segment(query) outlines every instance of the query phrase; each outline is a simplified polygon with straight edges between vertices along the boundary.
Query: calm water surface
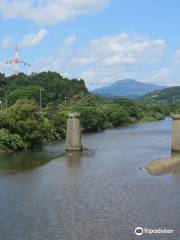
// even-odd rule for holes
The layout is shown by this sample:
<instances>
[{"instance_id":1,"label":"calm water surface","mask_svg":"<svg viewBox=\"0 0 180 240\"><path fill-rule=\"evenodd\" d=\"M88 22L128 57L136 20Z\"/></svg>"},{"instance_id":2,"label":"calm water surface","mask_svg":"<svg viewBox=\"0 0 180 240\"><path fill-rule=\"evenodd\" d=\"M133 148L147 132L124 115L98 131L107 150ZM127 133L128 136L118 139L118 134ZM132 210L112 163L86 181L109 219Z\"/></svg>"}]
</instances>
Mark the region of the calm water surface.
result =
<instances>
[{"instance_id":1,"label":"calm water surface","mask_svg":"<svg viewBox=\"0 0 180 240\"><path fill-rule=\"evenodd\" d=\"M144 170L144 166L151 160L170 156L171 133L172 123L171 118L164 121L133 126L128 128L108 130L102 133L83 135L83 143L90 149L80 154L74 154L64 155L64 142L56 142L30 152L14 154L0 154L0 240L112 240L155 239L180 240L180 165L170 173L159 177L150 175ZM163 235L145 235L139 238L135 236L134 229L138 226L152 228L167 228L174 229L175 233L167 236Z\"/></svg>"}]
</instances>

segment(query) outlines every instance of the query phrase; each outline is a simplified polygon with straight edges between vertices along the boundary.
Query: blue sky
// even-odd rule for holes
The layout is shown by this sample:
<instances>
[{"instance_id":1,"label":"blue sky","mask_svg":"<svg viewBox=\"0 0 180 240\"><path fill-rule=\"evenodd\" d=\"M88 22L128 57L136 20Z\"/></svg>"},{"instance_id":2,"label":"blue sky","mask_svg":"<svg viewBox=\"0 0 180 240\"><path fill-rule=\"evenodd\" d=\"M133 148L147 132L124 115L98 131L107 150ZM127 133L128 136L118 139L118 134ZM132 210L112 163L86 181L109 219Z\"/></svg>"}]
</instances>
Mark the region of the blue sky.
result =
<instances>
[{"instance_id":1,"label":"blue sky","mask_svg":"<svg viewBox=\"0 0 180 240\"><path fill-rule=\"evenodd\" d=\"M56 71L67 77L83 78L90 89L107 85L118 80L128 78L132 78L144 82L168 85L180 85L180 31L178 30L180 4L180 0L67 0L0 0L0 71L9 74L13 72L13 67L4 63L13 57L13 49L17 42L21 50L21 58L31 64L32 68L22 67L21 70L28 73L33 72L40 72L46 70Z\"/></svg>"}]
</instances>

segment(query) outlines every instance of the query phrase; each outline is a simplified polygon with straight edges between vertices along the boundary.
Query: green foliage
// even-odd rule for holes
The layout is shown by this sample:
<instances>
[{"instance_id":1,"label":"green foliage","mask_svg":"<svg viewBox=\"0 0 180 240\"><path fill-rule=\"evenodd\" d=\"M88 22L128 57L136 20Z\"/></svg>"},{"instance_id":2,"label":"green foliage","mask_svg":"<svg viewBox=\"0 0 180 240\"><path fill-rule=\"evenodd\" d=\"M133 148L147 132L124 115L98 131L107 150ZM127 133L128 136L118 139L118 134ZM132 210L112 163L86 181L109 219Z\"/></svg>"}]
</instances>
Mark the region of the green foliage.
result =
<instances>
[{"instance_id":1,"label":"green foliage","mask_svg":"<svg viewBox=\"0 0 180 240\"><path fill-rule=\"evenodd\" d=\"M51 139L53 130L53 124L52 124L44 118L38 110L38 107L34 102L26 100L22 100L24 101L19 101L14 105L7 110L2 111L0 117L0 122L1 128L3 128L7 129L10 133L14 134L18 134L27 145L29 147L42 144L45 141Z\"/></svg>"},{"instance_id":2,"label":"green foliage","mask_svg":"<svg viewBox=\"0 0 180 240\"><path fill-rule=\"evenodd\" d=\"M119 106L118 104L114 103L110 104L107 104L103 106L102 107L103 111L106 116L107 121L113 125L111 126L117 127L129 124L132 121L128 113L123 106Z\"/></svg>"},{"instance_id":3,"label":"green foliage","mask_svg":"<svg viewBox=\"0 0 180 240\"><path fill-rule=\"evenodd\" d=\"M55 138L65 138L66 132L67 116L67 112L65 111L59 111L49 115L50 120L51 119L53 126L54 124L55 132Z\"/></svg>"},{"instance_id":4,"label":"green foliage","mask_svg":"<svg viewBox=\"0 0 180 240\"><path fill-rule=\"evenodd\" d=\"M33 73L32 75L28 76L22 73L8 77L1 74L0 77L0 100L5 104L5 94L8 93L8 105L12 105L18 100L27 99L35 101L37 103L39 103L39 88L43 89L42 94L42 101L44 108L50 105L56 106L59 104L64 102L65 97L71 98L81 92L87 93L88 91L83 80L72 79L64 78L59 74L54 72L44 72L40 73Z\"/></svg>"},{"instance_id":5,"label":"green foliage","mask_svg":"<svg viewBox=\"0 0 180 240\"><path fill-rule=\"evenodd\" d=\"M21 138L18 134L13 134L9 133L6 129L0 129L0 149L7 151L18 151L23 150L27 147L26 146Z\"/></svg>"},{"instance_id":6,"label":"green foliage","mask_svg":"<svg viewBox=\"0 0 180 240\"><path fill-rule=\"evenodd\" d=\"M6 78L4 75L0 75L0 100L4 98L4 94L8 92L8 102L10 106L8 109L4 109L0 111L0 150L8 150L17 151L43 144L44 142L65 137L67 117L68 112L79 112L81 115L81 126L84 131L100 131L108 128L125 126L132 123L159 120L170 114L175 108L172 108L171 105L161 105L154 103L145 103L141 101L134 101L123 98L114 100L109 100L89 94L83 80L78 81L77 79L69 80L56 73L50 72L43 72L45 73L33 74L30 76L23 74ZM40 87L42 90L43 106L43 110L39 112L39 91ZM68 101L66 105L64 103L64 96L68 97ZM180 112L180 108L176 108L176 110Z\"/></svg>"},{"instance_id":7,"label":"green foliage","mask_svg":"<svg viewBox=\"0 0 180 240\"><path fill-rule=\"evenodd\" d=\"M134 101L127 99L118 99L114 100L114 103L118 104L119 106L123 106L123 107L128 113L131 118L134 119L140 120L141 118L141 112L142 110L140 105L137 105L139 104L135 101Z\"/></svg>"},{"instance_id":8,"label":"green foliage","mask_svg":"<svg viewBox=\"0 0 180 240\"><path fill-rule=\"evenodd\" d=\"M106 123L106 117L103 111L103 109L101 109L99 105L100 103L97 97L94 96L90 94L80 94L76 96L70 101L68 108L69 113L70 112L79 112L81 115L81 124L84 131L99 131L105 129Z\"/></svg>"},{"instance_id":9,"label":"green foliage","mask_svg":"<svg viewBox=\"0 0 180 240\"><path fill-rule=\"evenodd\" d=\"M90 107L85 107L81 109L80 113L81 115L81 123L84 130L85 131L99 131L105 129L105 123L106 121L104 113L99 109L96 108L92 106L88 106Z\"/></svg>"},{"instance_id":10,"label":"green foliage","mask_svg":"<svg viewBox=\"0 0 180 240\"><path fill-rule=\"evenodd\" d=\"M39 86L33 85L29 85L27 86L23 86L11 91L9 94L8 99L8 103L11 105L15 103L20 99L26 99L34 101L38 103L39 101L39 90L40 88L43 89ZM44 99L46 99L46 94L44 91ZM42 103L45 105L45 102Z\"/></svg>"},{"instance_id":11,"label":"green foliage","mask_svg":"<svg viewBox=\"0 0 180 240\"><path fill-rule=\"evenodd\" d=\"M173 86L175 87L170 87L162 89L163 90L154 91L145 95L141 97L140 96L140 100L148 103L170 104L179 104L180 102L180 86Z\"/></svg>"},{"instance_id":12,"label":"green foliage","mask_svg":"<svg viewBox=\"0 0 180 240\"><path fill-rule=\"evenodd\" d=\"M109 127L117 127L124 126L131 123L135 123L139 121L147 121L160 120L164 118L168 111L168 109L164 109L163 107L156 104L143 104L140 102L129 100L124 98L118 99L112 101L108 101L102 98L97 97L90 94L80 94L71 99L70 104L66 107L66 111L75 112L79 112L81 115L81 123L84 131L97 131L102 130Z\"/></svg>"}]
</instances>

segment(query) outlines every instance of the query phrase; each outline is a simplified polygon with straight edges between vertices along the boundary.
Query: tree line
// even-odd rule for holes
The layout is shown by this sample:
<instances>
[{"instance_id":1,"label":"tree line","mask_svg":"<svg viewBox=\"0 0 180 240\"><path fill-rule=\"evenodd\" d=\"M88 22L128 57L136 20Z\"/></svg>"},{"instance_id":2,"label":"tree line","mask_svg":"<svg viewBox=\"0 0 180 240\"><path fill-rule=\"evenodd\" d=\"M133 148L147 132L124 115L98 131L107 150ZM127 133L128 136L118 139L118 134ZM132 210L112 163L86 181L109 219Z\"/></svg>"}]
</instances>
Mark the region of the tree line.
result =
<instances>
[{"instance_id":1,"label":"tree line","mask_svg":"<svg viewBox=\"0 0 180 240\"><path fill-rule=\"evenodd\" d=\"M28 76L22 73L17 76L12 76L7 78L3 75L0 76L0 96L2 101L6 93L8 100L8 108L4 102L4 106L0 112L0 151L18 151L39 146L49 141L65 138L67 115L70 112L79 112L81 115L81 123L82 131L87 132L98 131L102 131L108 128L120 127L139 122L145 122L149 121L160 120L169 115L174 109L171 105L160 105L153 103L149 104L141 101L135 101L122 98L112 100L92 95L88 91L83 80L74 79L70 80L63 77L57 73L51 72L42 72L44 73L34 74ZM38 89L44 89L42 100L42 110L39 105L39 96Z\"/></svg>"}]
</instances>

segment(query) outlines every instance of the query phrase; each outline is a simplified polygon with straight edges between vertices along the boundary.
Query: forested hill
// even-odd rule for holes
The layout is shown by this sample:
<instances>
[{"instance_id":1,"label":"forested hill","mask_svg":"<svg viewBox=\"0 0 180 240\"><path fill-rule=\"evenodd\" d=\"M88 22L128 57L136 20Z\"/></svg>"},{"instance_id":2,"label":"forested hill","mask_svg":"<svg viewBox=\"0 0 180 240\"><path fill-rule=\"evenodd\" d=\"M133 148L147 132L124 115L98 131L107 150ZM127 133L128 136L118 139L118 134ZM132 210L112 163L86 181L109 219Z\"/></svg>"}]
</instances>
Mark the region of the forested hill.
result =
<instances>
[{"instance_id":1,"label":"forested hill","mask_svg":"<svg viewBox=\"0 0 180 240\"><path fill-rule=\"evenodd\" d=\"M5 96L7 93L8 103L10 105L14 103L20 99L30 99L36 101L34 102L39 102L39 93L42 88L42 95L43 103L44 107L48 105L56 105L61 104L65 97L71 98L81 92L87 93L88 91L83 80L72 79L64 78L59 74L55 72L44 72L40 73L34 73L29 76L22 73L15 75L7 77L1 74L0 77L0 99L4 104L5 100Z\"/></svg>"},{"instance_id":2,"label":"forested hill","mask_svg":"<svg viewBox=\"0 0 180 240\"><path fill-rule=\"evenodd\" d=\"M152 92L141 97L140 99L146 102L151 102L168 103L179 103L180 101L180 86L177 86L173 87L165 88L165 89Z\"/></svg>"}]
</instances>

